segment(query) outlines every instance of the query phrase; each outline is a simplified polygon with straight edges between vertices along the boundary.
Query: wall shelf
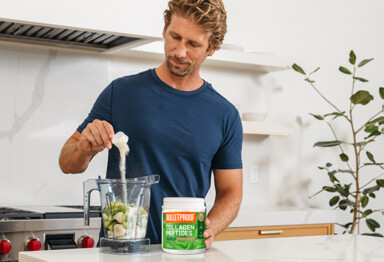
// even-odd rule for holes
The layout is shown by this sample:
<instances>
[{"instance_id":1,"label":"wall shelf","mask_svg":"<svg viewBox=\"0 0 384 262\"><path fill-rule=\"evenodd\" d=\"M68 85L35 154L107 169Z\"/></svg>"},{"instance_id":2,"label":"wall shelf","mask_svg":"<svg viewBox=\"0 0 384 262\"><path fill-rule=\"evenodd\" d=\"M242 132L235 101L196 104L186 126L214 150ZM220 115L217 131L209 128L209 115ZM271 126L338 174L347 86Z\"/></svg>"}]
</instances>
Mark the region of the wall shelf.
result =
<instances>
[{"instance_id":1,"label":"wall shelf","mask_svg":"<svg viewBox=\"0 0 384 262\"><path fill-rule=\"evenodd\" d=\"M242 121L243 127L243 132L244 134L253 135L269 135L284 136L288 135L293 132L292 131L293 127L289 124L266 122L265 122L264 122Z\"/></svg>"},{"instance_id":2,"label":"wall shelf","mask_svg":"<svg viewBox=\"0 0 384 262\"><path fill-rule=\"evenodd\" d=\"M212 66L224 68L236 69L263 72L271 72L289 69L292 62L287 58L276 56L272 54L260 53L248 53L243 51L226 49L219 49L213 56L206 59L203 66ZM103 52L105 54L121 56L144 58L159 60L164 60L164 45L163 41L148 41L146 42L142 42L135 46L122 46L110 49Z\"/></svg>"}]
</instances>

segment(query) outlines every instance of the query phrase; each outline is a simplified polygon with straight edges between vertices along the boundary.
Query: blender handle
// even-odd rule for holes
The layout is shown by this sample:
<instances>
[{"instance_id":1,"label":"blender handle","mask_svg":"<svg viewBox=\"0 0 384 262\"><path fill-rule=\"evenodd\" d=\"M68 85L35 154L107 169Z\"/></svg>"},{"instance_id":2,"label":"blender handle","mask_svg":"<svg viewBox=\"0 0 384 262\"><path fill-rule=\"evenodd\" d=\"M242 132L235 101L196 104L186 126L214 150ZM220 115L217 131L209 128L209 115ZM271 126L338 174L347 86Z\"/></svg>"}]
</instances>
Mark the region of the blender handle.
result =
<instances>
[{"instance_id":1,"label":"blender handle","mask_svg":"<svg viewBox=\"0 0 384 262\"><path fill-rule=\"evenodd\" d=\"M91 192L95 190L101 191L100 190L98 186L98 180L94 179L89 179L83 183L84 201L84 225L89 226L90 216L89 217L90 209L90 202Z\"/></svg>"}]
</instances>

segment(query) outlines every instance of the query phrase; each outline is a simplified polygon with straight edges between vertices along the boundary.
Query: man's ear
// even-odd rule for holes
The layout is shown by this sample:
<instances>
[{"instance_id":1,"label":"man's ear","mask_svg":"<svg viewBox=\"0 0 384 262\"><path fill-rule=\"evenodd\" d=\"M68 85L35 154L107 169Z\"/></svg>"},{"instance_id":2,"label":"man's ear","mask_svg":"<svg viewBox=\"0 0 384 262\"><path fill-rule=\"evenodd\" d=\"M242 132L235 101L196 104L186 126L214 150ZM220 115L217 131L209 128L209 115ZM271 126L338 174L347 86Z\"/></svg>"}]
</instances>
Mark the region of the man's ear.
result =
<instances>
[{"instance_id":1,"label":"man's ear","mask_svg":"<svg viewBox=\"0 0 384 262\"><path fill-rule=\"evenodd\" d=\"M215 52L218 46L216 44L214 47L209 50L211 51L208 51L208 56L212 56Z\"/></svg>"}]
</instances>

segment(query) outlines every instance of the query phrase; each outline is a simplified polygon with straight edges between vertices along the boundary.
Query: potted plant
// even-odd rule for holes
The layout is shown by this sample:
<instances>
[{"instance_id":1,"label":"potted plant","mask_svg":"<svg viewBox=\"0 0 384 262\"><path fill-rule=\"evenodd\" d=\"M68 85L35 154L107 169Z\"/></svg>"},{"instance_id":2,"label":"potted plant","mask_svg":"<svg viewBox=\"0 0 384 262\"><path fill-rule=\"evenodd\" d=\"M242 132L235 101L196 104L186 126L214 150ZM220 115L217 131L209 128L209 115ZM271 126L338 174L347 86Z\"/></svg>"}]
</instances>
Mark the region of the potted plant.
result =
<instances>
[{"instance_id":1,"label":"potted plant","mask_svg":"<svg viewBox=\"0 0 384 262\"><path fill-rule=\"evenodd\" d=\"M368 80L358 76L357 70L374 59L365 59L358 63L355 54L352 49L349 54L350 69L343 66L339 66L339 72L351 76L351 96L348 95L349 103L349 108L342 110L328 99L316 86L312 76L319 68L308 74L297 64L293 64L292 68L297 72L304 75L304 80L319 94L321 98L334 109L330 112L324 115L314 114L310 114L318 120L325 122L330 129L330 134L334 137L327 141L320 141L315 143L313 147L335 147L338 155L323 166L317 167L321 170L329 177L330 184L322 187L322 189L314 195L324 191L331 193L332 195L329 201L329 205L338 209L351 212L351 221L345 224L338 224L346 230L342 233L360 233L360 222L365 221L368 227L372 232L364 234L384 237L375 231L381 226L379 222L372 218L372 214L380 212L384 215L384 209L374 209L370 208L372 200L376 198L376 193L384 187L384 163L376 160L373 152L369 151L369 147L374 143L380 143L384 146L382 139L384 134L384 104L377 110L375 114L359 121L362 125L358 127L355 115L355 110L361 110L362 106L366 106L375 98L369 91L357 88L358 84L364 85ZM344 121L348 124L348 129L350 133L351 141L347 141L341 140L334 127L335 121ZM375 174L370 173L370 179L366 182L362 183L363 172L368 166L375 167ZM382 99L384 99L384 88L379 86L377 94Z\"/></svg>"}]
</instances>

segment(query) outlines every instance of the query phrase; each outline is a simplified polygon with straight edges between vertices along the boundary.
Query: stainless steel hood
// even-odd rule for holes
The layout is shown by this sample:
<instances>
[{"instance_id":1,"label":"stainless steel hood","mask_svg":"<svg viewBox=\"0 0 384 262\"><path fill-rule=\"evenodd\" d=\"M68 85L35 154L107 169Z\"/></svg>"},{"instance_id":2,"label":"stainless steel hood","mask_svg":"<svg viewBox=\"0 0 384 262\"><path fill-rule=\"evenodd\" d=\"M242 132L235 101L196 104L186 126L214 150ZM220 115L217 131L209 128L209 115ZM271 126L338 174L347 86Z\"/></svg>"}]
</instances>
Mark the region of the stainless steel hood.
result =
<instances>
[{"instance_id":1,"label":"stainless steel hood","mask_svg":"<svg viewBox=\"0 0 384 262\"><path fill-rule=\"evenodd\" d=\"M0 43L19 43L46 46L96 51L114 55L121 50L125 52L131 48L162 39L162 32L163 22L162 11L167 7L167 0L150 0L146 1L126 0L112 0L108 1L100 0L69 0L63 1L41 0L0 0Z\"/></svg>"},{"instance_id":2,"label":"stainless steel hood","mask_svg":"<svg viewBox=\"0 0 384 262\"><path fill-rule=\"evenodd\" d=\"M67 29L58 27L44 26L37 26L28 24L0 21L0 41L25 43L37 45L46 45L51 46L102 51L122 45L139 41L142 38L122 36L114 34L100 33L84 30Z\"/></svg>"}]
</instances>

